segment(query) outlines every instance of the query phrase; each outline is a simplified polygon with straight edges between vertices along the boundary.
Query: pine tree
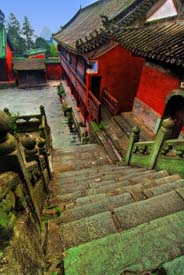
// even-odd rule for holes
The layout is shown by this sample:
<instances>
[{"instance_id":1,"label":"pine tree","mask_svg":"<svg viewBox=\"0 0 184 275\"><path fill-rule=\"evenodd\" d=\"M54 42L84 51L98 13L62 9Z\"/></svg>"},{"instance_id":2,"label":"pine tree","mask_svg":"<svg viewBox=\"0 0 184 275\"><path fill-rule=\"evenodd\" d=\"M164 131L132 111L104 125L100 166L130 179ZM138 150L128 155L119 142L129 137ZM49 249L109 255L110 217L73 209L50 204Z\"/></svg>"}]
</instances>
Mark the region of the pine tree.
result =
<instances>
[{"instance_id":1,"label":"pine tree","mask_svg":"<svg viewBox=\"0 0 184 275\"><path fill-rule=\"evenodd\" d=\"M24 20L22 29L22 33L24 36L26 43L27 49L29 49L33 48L34 44L34 31L30 24L30 23L27 17L25 16L24 15Z\"/></svg>"},{"instance_id":2,"label":"pine tree","mask_svg":"<svg viewBox=\"0 0 184 275\"><path fill-rule=\"evenodd\" d=\"M1 9L0 11L0 27L3 26L4 26L5 15L4 14Z\"/></svg>"},{"instance_id":3,"label":"pine tree","mask_svg":"<svg viewBox=\"0 0 184 275\"><path fill-rule=\"evenodd\" d=\"M13 13L10 13L8 22L7 27L7 32L11 42L14 48L15 52L15 54L20 54L24 51L26 50L26 44L24 39L21 35L21 27L19 22L16 17Z\"/></svg>"}]
</instances>

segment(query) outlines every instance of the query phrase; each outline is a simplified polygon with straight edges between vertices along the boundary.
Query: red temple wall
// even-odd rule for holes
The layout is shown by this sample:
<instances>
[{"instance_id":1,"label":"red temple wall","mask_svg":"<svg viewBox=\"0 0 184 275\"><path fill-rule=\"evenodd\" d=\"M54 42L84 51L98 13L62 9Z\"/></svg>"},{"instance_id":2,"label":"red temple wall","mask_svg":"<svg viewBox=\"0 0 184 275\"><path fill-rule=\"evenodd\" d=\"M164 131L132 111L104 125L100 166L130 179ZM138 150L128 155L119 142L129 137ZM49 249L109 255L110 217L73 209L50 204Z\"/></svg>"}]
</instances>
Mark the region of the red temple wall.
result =
<instances>
[{"instance_id":1,"label":"red temple wall","mask_svg":"<svg viewBox=\"0 0 184 275\"><path fill-rule=\"evenodd\" d=\"M112 49L98 58L98 74L96 75L102 76L101 85L101 94L103 89L107 89L107 91L117 99L120 103L120 111L128 111L132 110L133 103L137 90L144 60L141 58L133 57L130 52L123 48L119 45L118 45Z\"/></svg>"},{"instance_id":2,"label":"red temple wall","mask_svg":"<svg viewBox=\"0 0 184 275\"><path fill-rule=\"evenodd\" d=\"M45 58L45 53L40 54L31 55L27 58Z\"/></svg>"},{"instance_id":3,"label":"red temple wall","mask_svg":"<svg viewBox=\"0 0 184 275\"><path fill-rule=\"evenodd\" d=\"M11 49L9 45L7 43L6 50L6 62L7 70L8 80L13 80L13 68L12 64L13 54Z\"/></svg>"},{"instance_id":4,"label":"red temple wall","mask_svg":"<svg viewBox=\"0 0 184 275\"><path fill-rule=\"evenodd\" d=\"M159 70L156 68L146 65L144 65L142 72L138 90L137 94L137 98L147 105L151 107L154 111L161 115L163 114L165 107L165 101L168 94L169 94L175 89L179 88L179 83L180 85L179 79L164 71Z\"/></svg>"},{"instance_id":5,"label":"red temple wall","mask_svg":"<svg viewBox=\"0 0 184 275\"><path fill-rule=\"evenodd\" d=\"M47 79L50 80L59 80L61 79L61 75L64 70L62 70L62 68L60 64L59 63L57 64L46 64L46 71Z\"/></svg>"}]
</instances>

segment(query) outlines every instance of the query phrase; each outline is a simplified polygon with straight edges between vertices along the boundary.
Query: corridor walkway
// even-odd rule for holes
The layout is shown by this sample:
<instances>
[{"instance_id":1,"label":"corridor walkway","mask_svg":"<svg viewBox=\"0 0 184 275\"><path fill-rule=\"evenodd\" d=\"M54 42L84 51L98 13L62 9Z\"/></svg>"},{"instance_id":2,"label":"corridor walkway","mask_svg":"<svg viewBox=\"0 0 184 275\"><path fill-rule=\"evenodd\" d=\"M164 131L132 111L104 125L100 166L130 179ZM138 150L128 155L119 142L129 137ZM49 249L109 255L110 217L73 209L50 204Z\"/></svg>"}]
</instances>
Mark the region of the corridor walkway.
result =
<instances>
[{"instance_id":1,"label":"corridor walkway","mask_svg":"<svg viewBox=\"0 0 184 275\"><path fill-rule=\"evenodd\" d=\"M19 113L19 115L27 115L39 113L39 106L44 105L48 120L49 126L51 127L53 143L53 147L56 148L63 146L74 145L80 144L79 140L77 135L70 133L67 123L66 118L65 118L61 109L61 105L57 94L56 87L57 83L56 82L51 86L40 89L16 89L18 88L10 89L6 89L0 90L0 109L8 108L11 113L15 114Z\"/></svg>"}]
</instances>

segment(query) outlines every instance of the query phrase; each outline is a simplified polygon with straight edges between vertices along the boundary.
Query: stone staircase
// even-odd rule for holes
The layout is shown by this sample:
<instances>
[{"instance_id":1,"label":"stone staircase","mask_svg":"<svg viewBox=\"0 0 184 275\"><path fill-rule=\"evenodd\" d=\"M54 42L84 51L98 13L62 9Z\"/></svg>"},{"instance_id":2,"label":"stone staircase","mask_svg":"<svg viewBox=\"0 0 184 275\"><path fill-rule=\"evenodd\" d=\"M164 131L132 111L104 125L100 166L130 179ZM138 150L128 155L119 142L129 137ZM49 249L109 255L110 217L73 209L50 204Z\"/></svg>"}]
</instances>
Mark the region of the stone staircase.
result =
<instances>
[{"instance_id":1,"label":"stone staircase","mask_svg":"<svg viewBox=\"0 0 184 275\"><path fill-rule=\"evenodd\" d=\"M107 109L103 105L102 112L102 121L103 127L100 131L92 122L92 129L95 135L97 142L102 145L107 153L111 159L114 164L119 160L117 156L119 153L119 156L124 158L126 152L128 147L128 143L129 137L132 131L133 127L137 126L141 129L140 136L140 141L154 140L155 134L145 125L143 121L139 119L131 112L126 112L119 114L121 115L112 116ZM117 154L114 153L116 150Z\"/></svg>"},{"instance_id":2,"label":"stone staircase","mask_svg":"<svg viewBox=\"0 0 184 275\"><path fill-rule=\"evenodd\" d=\"M100 146L95 144L76 146L55 150L53 155L54 181L52 185L52 196L50 200L50 205L57 205L62 211L61 222L55 226L49 226L50 230L49 248L56 253L58 258L63 258L65 275L84 274L90 275L151 274L142 272L157 272L164 263L172 269L170 261L183 255L184 229L184 180L178 175L170 175L165 171L157 171L140 168L125 166L123 164L113 165ZM182 275L176 271L175 275Z\"/></svg>"}]
</instances>

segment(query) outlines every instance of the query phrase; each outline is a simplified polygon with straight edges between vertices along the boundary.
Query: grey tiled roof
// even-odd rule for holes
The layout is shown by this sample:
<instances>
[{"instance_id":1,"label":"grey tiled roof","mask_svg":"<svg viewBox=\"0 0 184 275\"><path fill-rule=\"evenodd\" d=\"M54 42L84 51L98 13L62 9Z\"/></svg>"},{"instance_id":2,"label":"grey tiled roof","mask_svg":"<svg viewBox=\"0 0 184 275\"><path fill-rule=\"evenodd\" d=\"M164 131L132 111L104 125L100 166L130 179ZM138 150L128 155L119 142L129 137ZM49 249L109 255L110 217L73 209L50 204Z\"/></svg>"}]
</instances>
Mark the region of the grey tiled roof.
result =
<instances>
[{"instance_id":1,"label":"grey tiled roof","mask_svg":"<svg viewBox=\"0 0 184 275\"><path fill-rule=\"evenodd\" d=\"M45 70L45 66L44 59L40 59L34 58L34 59L18 60L14 60L13 62L13 66L14 70L20 71L26 70L24 71L31 70Z\"/></svg>"},{"instance_id":2,"label":"grey tiled roof","mask_svg":"<svg viewBox=\"0 0 184 275\"><path fill-rule=\"evenodd\" d=\"M132 4L136 0L100 0L84 8L80 9L76 15L63 27L63 30L54 35L55 40L68 46L75 49L76 40L80 38L83 39L93 31L95 30L99 30L104 28L101 18L101 15L106 15L110 21L112 19L122 12Z\"/></svg>"},{"instance_id":3,"label":"grey tiled roof","mask_svg":"<svg viewBox=\"0 0 184 275\"><path fill-rule=\"evenodd\" d=\"M173 64L180 65L184 66L184 20L180 20L175 22L168 22L157 24L152 25L140 28L135 28L123 29L118 32L115 36L116 41L120 43L123 47L134 53L135 55L144 57L148 59L160 61Z\"/></svg>"}]
</instances>

